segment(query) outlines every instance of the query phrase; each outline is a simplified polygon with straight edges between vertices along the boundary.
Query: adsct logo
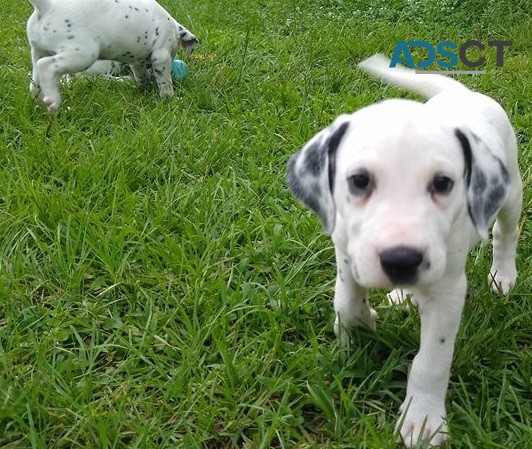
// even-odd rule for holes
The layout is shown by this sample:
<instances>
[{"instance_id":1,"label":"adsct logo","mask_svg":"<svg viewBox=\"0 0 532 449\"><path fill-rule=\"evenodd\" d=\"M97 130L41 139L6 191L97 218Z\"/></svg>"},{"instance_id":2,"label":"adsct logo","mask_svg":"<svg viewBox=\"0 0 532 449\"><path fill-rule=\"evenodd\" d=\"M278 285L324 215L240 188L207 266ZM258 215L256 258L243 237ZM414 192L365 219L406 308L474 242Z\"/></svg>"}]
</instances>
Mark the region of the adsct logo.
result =
<instances>
[{"instance_id":1,"label":"adsct logo","mask_svg":"<svg viewBox=\"0 0 532 449\"><path fill-rule=\"evenodd\" d=\"M487 70L447 70L456 66L459 60L466 66L474 69L483 65L486 59L485 56L481 56L474 60L471 60L467 53L468 49L473 47L482 52L486 49L486 45L479 41L475 40L468 40L459 47L457 44L451 41L443 41L439 43L435 47L430 43L426 41L406 41L402 40L397 43L391 60L390 67L394 67L399 63L410 68L414 68L419 73L435 73L447 75L454 74L484 74ZM502 67L504 58L504 48L512 45L512 41L498 41L494 40L488 42L487 46L496 48L496 66ZM416 47L423 48L427 53L427 58L416 63L410 50ZM444 70L425 70L434 62Z\"/></svg>"}]
</instances>

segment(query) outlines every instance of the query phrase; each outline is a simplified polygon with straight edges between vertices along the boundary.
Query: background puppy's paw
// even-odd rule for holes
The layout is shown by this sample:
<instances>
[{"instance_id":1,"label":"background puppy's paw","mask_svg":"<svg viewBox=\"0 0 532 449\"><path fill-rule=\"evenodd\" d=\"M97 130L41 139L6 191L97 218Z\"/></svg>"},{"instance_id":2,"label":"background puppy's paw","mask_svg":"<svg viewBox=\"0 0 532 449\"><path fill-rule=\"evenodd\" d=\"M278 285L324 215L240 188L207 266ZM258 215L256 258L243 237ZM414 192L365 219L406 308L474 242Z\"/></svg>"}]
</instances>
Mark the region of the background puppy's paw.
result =
<instances>
[{"instance_id":1,"label":"background puppy's paw","mask_svg":"<svg viewBox=\"0 0 532 449\"><path fill-rule=\"evenodd\" d=\"M39 97L40 92L40 88L32 81L30 84L29 89L31 98L36 99Z\"/></svg>"},{"instance_id":2,"label":"background puppy's paw","mask_svg":"<svg viewBox=\"0 0 532 449\"><path fill-rule=\"evenodd\" d=\"M350 332L355 330L357 328L365 328L375 332L377 327L376 323L378 319L378 314L375 309L367 307L367 314L365 310L363 315L356 317L348 323L342 322L337 313L334 325L334 332L339 339L342 347L347 347L350 336Z\"/></svg>"},{"instance_id":3,"label":"background puppy's paw","mask_svg":"<svg viewBox=\"0 0 532 449\"><path fill-rule=\"evenodd\" d=\"M388 303L392 306L404 305L408 305L407 302L408 301L415 306L419 305L415 296L410 290L400 288L396 288L387 294ZM411 311L409 307L406 307L407 311Z\"/></svg>"},{"instance_id":4,"label":"background puppy's paw","mask_svg":"<svg viewBox=\"0 0 532 449\"><path fill-rule=\"evenodd\" d=\"M390 305L399 305L403 303L407 299L408 293L407 291L400 288L396 288L387 294L387 298Z\"/></svg>"}]
</instances>

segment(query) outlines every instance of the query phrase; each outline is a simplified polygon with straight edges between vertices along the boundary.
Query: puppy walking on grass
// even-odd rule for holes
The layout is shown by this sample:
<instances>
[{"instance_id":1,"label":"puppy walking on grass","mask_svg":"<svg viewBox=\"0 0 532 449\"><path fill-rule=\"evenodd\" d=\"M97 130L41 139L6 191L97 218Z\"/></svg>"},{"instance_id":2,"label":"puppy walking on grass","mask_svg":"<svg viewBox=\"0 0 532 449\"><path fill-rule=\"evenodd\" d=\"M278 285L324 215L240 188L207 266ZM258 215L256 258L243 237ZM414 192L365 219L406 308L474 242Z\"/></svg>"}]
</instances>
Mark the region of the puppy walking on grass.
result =
<instances>
[{"instance_id":1,"label":"puppy walking on grass","mask_svg":"<svg viewBox=\"0 0 532 449\"><path fill-rule=\"evenodd\" d=\"M375 329L376 312L367 303L367 289L371 287L407 288L419 310L421 325L420 349L413 361L397 427L407 447L444 444L448 437L445 402L455 341L466 293L465 265L468 252L482 238L487 238L491 223L496 219L493 229L493 259L489 279L495 291L505 294L515 282L517 274L515 260L522 199L522 184L517 163L516 136L504 111L493 99L470 90L456 80L440 75L418 74L411 70L389 67L389 59L377 54L359 64L363 70L384 81L416 92L430 99L425 103L401 99L387 100L339 117L329 126L314 136L289 162L288 182L294 194L320 217L325 232L332 237L335 248L337 271L334 299L336 317L335 332L341 336L360 324Z\"/></svg>"},{"instance_id":2,"label":"puppy walking on grass","mask_svg":"<svg viewBox=\"0 0 532 449\"><path fill-rule=\"evenodd\" d=\"M86 70L99 60L109 60L129 64L137 81L141 85L146 84L150 76L150 68L158 86L161 97L170 97L173 93L171 74L171 63L179 47L182 47L187 54L191 53L198 44L197 38L188 30L172 18L166 10L154 0L29 0L35 9L27 24L27 33L31 48L31 55L33 67L30 91L34 98L40 94L49 113L58 110L61 100L58 85L60 76Z\"/></svg>"}]
</instances>

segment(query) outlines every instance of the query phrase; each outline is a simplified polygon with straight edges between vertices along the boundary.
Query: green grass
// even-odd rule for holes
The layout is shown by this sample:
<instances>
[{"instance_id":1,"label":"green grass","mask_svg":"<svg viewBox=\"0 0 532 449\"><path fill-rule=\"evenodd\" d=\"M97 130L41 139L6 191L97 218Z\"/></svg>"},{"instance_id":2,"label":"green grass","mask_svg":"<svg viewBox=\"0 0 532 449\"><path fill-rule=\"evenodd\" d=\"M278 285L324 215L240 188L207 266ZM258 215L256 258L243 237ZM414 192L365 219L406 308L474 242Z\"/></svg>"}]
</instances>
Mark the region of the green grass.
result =
<instances>
[{"instance_id":1,"label":"green grass","mask_svg":"<svg viewBox=\"0 0 532 449\"><path fill-rule=\"evenodd\" d=\"M521 167L526 188L518 261L520 280L508 297L494 297L486 283L491 247L486 243L473 252L468 265L469 295L457 343L447 402L453 448L531 448L532 404L531 306L532 114L532 9L528 0L496 1L319 0L241 1L162 2L177 19L197 34L202 43L189 63L190 75L177 85L174 99L160 102L155 89L143 94L133 84L79 79L62 88L62 112L49 117L28 95L30 60L24 25L32 9L27 1L4 2L0 30L0 447L14 448L394 448L393 426L405 392L407 371L419 341L418 315L387 307L383 291L375 291L370 298L380 313L378 334L357 334L348 351L340 349L332 331L333 250L315 218L293 199L284 183L285 164L292 153L336 116L402 91L381 87L354 68L356 62L378 51L391 53L398 39L454 40L512 39L503 68L495 68L491 52L487 76L462 78L466 84L496 98L506 109L519 135Z\"/></svg>"}]
</instances>

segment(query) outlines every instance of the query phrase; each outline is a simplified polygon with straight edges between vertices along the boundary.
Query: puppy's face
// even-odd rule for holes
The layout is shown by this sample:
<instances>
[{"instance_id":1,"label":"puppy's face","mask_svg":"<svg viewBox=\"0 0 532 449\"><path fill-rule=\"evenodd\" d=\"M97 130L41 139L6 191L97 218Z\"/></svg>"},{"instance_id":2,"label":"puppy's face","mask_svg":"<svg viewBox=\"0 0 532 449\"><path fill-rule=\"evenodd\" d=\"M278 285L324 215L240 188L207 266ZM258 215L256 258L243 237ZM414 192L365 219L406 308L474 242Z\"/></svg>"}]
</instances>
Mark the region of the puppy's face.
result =
<instances>
[{"instance_id":1,"label":"puppy's face","mask_svg":"<svg viewBox=\"0 0 532 449\"><path fill-rule=\"evenodd\" d=\"M359 284L366 286L388 286L429 282L442 276L447 264L447 251L450 232L458 217L467 214L467 206L464 173L465 166L459 143L449 135L449 131L429 124L406 120L378 131L358 133L354 130L345 137L338 149L334 195L339 226L334 233L342 234L352 273ZM462 230L467 236L470 230Z\"/></svg>"},{"instance_id":2,"label":"puppy's face","mask_svg":"<svg viewBox=\"0 0 532 449\"><path fill-rule=\"evenodd\" d=\"M395 100L368 107L350 116L342 116L328 128L317 135L292 159L289 169L289 183L296 195L320 216L326 230L346 257L356 282L367 287L424 284L442 276L447 267L449 252L457 250L464 253L469 249L469 240L474 225L482 233L493 215L501 205L506 193L507 175L500 161L492 155L487 164L476 162L475 157L486 158L490 154L487 148L473 151L471 141L478 140L426 116L421 104ZM482 181L490 180L487 190L480 188L478 178ZM462 248L455 249L460 240Z\"/></svg>"}]
</instances>

